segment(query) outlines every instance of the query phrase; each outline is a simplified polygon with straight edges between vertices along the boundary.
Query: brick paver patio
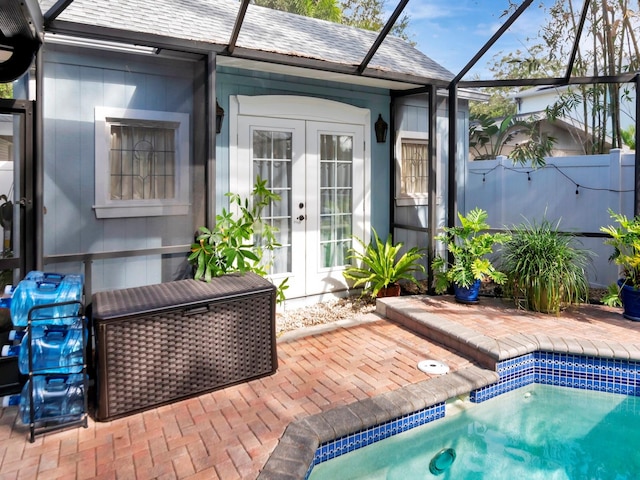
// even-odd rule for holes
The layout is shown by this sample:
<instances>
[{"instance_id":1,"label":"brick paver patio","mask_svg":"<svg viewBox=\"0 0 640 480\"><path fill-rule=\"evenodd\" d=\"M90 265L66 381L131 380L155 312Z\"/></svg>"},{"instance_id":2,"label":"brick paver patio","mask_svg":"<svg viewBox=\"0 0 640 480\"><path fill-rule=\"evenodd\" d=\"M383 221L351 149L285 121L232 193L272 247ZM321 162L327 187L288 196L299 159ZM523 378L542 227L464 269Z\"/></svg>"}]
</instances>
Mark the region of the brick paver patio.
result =
<instances>
[{"instance_id":1,"label":"brick paver patio","mask_svg":"<svg viewBox=\"0 0 640 480\"><path fill-rule=\"evenodd\" d=\"M447 362L454 371L469 366L471 361L373 313L349 322L291 333L280 338L278 344L279 369L274 375L112 421L100 423L89 420L89 428L79 428L38 436L32 445L28 440L28 430L16 419L17 407L0 409L0 479L67 479L71 478L138 479L163 478L254 479L275 447L286 426L293 420L405 386L429 377L415 368L418 361L429 358ZM640 324L623 319L620 311L598 306L584 306L557 317L534 314L518 310L498 299L483 298L479 306L458 305L448 297L406 297L406 308L423 309L495 338L515 333L552 333L557 335L640 345Z\"/></svg>"}]
</instances>

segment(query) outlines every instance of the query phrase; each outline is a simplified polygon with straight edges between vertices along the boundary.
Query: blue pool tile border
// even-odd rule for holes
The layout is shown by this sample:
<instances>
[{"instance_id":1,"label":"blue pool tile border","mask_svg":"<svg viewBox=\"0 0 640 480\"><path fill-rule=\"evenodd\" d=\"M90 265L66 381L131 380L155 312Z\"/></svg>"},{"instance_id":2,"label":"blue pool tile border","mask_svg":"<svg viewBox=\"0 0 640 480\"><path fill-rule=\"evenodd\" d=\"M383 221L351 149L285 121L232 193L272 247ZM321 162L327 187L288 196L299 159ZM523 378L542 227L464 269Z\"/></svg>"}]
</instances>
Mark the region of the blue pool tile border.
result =
<instances>
[{"instance_id":1,"label":"blue pool tile border","mask_svg":"<svg viewBox=\"0 0 640 480\"><path fill-rule=\"evenodd\" d=\"M498 362L496 368L499 378L499 382L470 391L470 401L480 403L507 392L534 383L640 396L640 362L630 360L612 359L590 356L562 353L538 351ZM442 402L413 413L367 429L321 444L318 448L306 476L308 478L314 466L331 459L391 436L444 417L446 404Z\"/></svg>"},{"instance_id":2,"label":"blue pool tile border","mask_svg":"<svg viewBox=\"0 0 640 480\"><path fill-rule=\"evenodd\" d=\"M319 446L315 454L314 459L307 473L307 479L310 474L314 466L341 455L371 444L397 434L444 417L445 415L445 403L441 402L431 406L373 427L356 432L325 443Z\"/></svg>"},{"instance_id":3,"label":"blue pool tile border","mask_svg":"<svg viewBox=\"0 0 640 480\"><path fill-rule=\"evenodd\" d=\"M499 375L500 379L497 383L472 391L470 395L470 401L479 403L511 390L534 383L590 390L636 396L640 396L640 362L630 360L614 359L573 354L536 351L522 356L499 362L496 369Z\"/></svg>"}]
</instances>

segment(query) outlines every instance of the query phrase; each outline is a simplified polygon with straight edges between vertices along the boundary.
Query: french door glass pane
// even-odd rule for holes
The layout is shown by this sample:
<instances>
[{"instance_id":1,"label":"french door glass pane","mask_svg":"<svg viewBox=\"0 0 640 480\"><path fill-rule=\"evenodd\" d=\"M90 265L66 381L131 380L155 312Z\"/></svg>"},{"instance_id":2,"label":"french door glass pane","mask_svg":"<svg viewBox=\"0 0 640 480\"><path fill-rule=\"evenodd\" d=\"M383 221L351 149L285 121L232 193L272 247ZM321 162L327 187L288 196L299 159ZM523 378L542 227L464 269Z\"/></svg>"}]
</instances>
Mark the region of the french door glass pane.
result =
<instances>
[{"instance_id":1,"label":"french door glass pane","mask_svg":"<svg viewBox=\"0 0 640 480\"><path fill-rule=\"evenodd\" d=\"M267 181L267 187L273 192L280 196L280 200L273 203L262 211L262 219L274 229L276 237L280 246L272 252L265 252L263 264L272 263L269 274L278 274L291 272L292 268L291 243L292 213L291 192L292 145L292 132L287 132L260 130L254 130L252 137L253 165L254 180L260 178ZM257 237L256 242L261 241Z\"/></svg>"},{"instance_id":2,"label":"french door glass pane","mask_svg":"<svg viewBox=\"0 0 640 480\"><path fill-rule=\"evenodd\" d=\"M349 135L337 135L321 134L320 139L320 233L320 268L326 268L342 266L348 263L346 258L348 250L351 246L352 224L352 197L353 137Z\"/></svg>"}]
</instances>

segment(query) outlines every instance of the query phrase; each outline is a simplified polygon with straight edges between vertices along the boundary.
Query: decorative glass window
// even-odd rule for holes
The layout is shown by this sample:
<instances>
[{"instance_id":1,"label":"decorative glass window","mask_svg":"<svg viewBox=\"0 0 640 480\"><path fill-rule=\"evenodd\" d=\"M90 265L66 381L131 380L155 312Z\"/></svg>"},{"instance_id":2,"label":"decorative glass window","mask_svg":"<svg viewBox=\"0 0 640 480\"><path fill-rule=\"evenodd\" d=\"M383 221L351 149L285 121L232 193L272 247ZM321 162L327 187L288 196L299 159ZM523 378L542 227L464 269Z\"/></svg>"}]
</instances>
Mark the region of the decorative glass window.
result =
<instances>
[{"instance_id":1,"label":"decorative glass window","mask_svg":"<svg viewBox=\"0 0 640 480\"><path fill-rule=\"evenodd\" d=\"M399 204L426 204L429 192L428 181L428 140L418 139L401 138L399 143L397 164L396 181L396 199Z\"/></svg>"},{"instance_id":2,"label":"decorative glass window","mask_svg":"<svg viewBox=\"0 0 640 480\"><path fill-rule=\"evenodd\" d=\"M96 108L95 115L96 143L95 209L97 218L136 217L140 216L183 215L188 214L190 193L189 178L189 153L188 142L189 122L188 115L170 112L147 111L103 108Z\"/></svg>"}]
</instances>

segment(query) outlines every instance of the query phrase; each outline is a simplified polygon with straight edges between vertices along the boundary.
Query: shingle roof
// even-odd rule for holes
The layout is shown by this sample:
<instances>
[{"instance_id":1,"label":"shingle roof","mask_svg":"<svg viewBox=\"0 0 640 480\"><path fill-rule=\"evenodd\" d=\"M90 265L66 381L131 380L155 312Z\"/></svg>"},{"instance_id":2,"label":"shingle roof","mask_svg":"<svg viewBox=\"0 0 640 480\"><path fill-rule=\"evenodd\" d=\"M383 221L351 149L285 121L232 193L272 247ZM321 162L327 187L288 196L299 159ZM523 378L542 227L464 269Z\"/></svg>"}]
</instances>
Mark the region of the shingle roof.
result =
<instances>
[{"instance_id":1,"label":"shingle roof","mask_svg":"<svg viewBox=\"0 0 640 480\"><path fill-rule=\"evenodd\" d=\"M239 8L241 3L231 0L74 0L55 21L134 32L225 46L229 41ZM273 10L253 5L249 5L237 42L237 47L259 52L272 53L342 65L359 65L377 38L377 33L339 24ZM428 80L448 81L455 77L452 73L401 39L388 35L367 67L381 73L387 72L413 76L424 79L426 84ZM46 12L56 0L40 0L42 11Z\"/></svg>"}]
</instances>

